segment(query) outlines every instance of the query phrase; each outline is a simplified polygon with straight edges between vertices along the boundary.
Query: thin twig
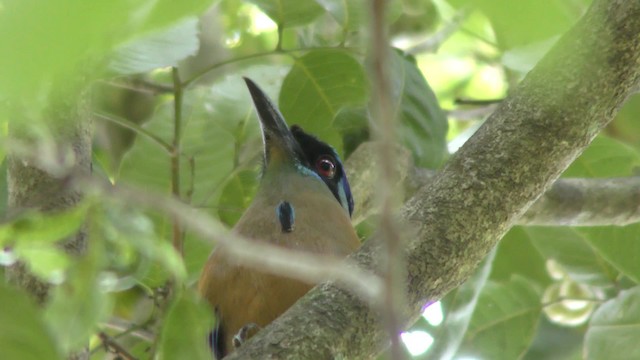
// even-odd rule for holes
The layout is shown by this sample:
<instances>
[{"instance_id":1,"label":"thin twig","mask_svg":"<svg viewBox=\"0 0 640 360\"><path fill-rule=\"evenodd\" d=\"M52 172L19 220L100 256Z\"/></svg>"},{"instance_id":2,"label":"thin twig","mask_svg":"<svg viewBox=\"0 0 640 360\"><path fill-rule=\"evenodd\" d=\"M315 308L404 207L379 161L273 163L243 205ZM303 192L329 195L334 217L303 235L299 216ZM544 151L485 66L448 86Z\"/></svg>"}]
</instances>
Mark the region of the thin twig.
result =
<instances>
[{"instance_id":1,"label":"thin twig","mask_svg":"<svg viewBox=\"0 0 640 360\"><path fill-rule=\"evenodd\" d=\"M99 331L98 336L106 347L116 354L122 358L126 360L137 360L137 358L132 355L123 347L105 333Z\"/></svg>"},{"instance_id":2,"label":"thin twig","mask_svg":"<svg viewBox=\"0 0 640 360\"><path fill-rule=\"evenodd\" d=\"M414 55L427 52L436 52L444 42L450 38L458 30L465 19L466 19L470 12L468 8L463 8L458 11L445 25L443 28L423 41L410 47L405 51L409 54Z\"/></svg>"},{"instance_id":3,"label":"thin twig","mask_svg":"<svg viewBox=\"0 0 640 360\"><path fill-rule=\"evenodd\" d=\"M174 87L174 129L171 159L171 185L172 195L177 199L181 199L180 188L180 159L181 149L182 127L182 105L183 93L182 85L177 68L173 66L172 71ZM175 216L172 221L173 246L180 255L183 256L183 234L180 222Z\"/></svg>"},{"instance_id":4,"label":"thin twig","mask_svg":"<svg viewBox=\"0 0 640 360\"><path fill-rule=\"evenodd\" d=\"M150 192L144 189L122 185L113 185L85 174L77 173L70 176L70 180L88 193L92 193L145 207L178 219L185 228L199 235L198 239L217 244L221 251L225 251L229 259L248 267L273 274L296 279L309 283L318 283L326 281L333 281L356 294L371 305L378 306L378 301L383 291L382 281L378 276L361 270L350 261L341 258L311 254L245 238L231 232L220 222L208 215L172 197Z\"/></svg>"},{"instance_id":5,"label":"thin twig","mask_svg":"<svg viewBox=\"0 0 640 360\"><path fill-rule=\"evenodd\" d=\"M375 110L379 131L377 135L381 144L377 156L379 160L378 182L380 191L378 200L381 205L381 214L378 229L384 240L385 250L385 257L382 263L382 271L385 291L381 302L384 307L381 312L391 341L391 358L397 360L405 358L399 336L401 329L398 315L403 301L402 296L404 292L404 263L401 239L394 217L394 182L393 175L395 168L393 159L395 118L391 103L390 80L388 70L390 62L388 40L385 21L386 0L373 0L371 9L372 17L371 25L373 77L374 98Z\"/></svg>"}]
</instances>

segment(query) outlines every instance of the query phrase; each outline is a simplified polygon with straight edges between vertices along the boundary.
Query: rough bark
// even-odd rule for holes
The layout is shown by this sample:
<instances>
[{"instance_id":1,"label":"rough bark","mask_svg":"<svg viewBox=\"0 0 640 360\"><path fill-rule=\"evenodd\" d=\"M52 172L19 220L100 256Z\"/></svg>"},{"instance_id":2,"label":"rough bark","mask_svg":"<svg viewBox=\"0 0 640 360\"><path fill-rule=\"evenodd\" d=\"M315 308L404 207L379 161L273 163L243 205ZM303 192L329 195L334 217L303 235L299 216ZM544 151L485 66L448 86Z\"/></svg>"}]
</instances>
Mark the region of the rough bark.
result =
<instances>
[{"instance_id":1,"label":"rough bark","mask_svg":"<svg viewBox=\"0 0 640 360\"><path fill-rule=\"evenodd\" d=\"M558 179L517 221L517 225L558 226L606 226L613 225L622 226L640 222L640 176L634 175L628 177L614 178L568 178ZM371 164L375 163L376 142L365 142L358 147L347 160L346 167L354 198L359 200L352 221L357 224L369 217L379 213L374 201L375 193L375 168ZM399 147L396 151L395 176L400 182L404 182L404 190L408 198L416 193L418 189L433 182L438 171L413 166L409 160L411 156L406 149Z\"/></svg>"},{"instance_id":2,"label":"rough bark","mask_svg":"<svg viewBox=\"0 0 640 360\"><path fill-rule=\"evenodd\" d=\"M440 298L467 278L481 260L536 199L557 179L560 174L588 145L600 130L611 120L630 93L637 87L640 74L640 2L621 0L596 0L582 19L564 36L467 143L454 155L432 183L420 190L403 208L402 215L413 232L406 252L408 277L404 321L407 326L414 321L426 303ZM379 316L366 304L348 291L328 283L316 287L281 317L232 354L228 359L343 359L370 359L388 344L385 332L379 325ZM374 236L352 257L365 269L377 270L382 240Z\"/></svg>"}]
</instances>

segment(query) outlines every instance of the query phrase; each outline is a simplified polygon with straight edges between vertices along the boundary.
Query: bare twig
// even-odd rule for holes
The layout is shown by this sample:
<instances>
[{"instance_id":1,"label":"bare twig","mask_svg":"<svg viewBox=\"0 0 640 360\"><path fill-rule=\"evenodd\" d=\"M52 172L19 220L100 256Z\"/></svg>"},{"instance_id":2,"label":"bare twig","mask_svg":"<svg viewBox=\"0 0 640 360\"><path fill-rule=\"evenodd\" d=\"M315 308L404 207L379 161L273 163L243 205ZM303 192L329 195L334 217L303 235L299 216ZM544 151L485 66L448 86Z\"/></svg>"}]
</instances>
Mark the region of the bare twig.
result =
<instances>
[{"instance_id":1,"label":"bare twig","mask_svg":"<svg viewBox=\"0 0 640 360\"><path fill-rule=\"evenodd\" d=\"M181 149L182 127L182 109L183 89L177 67L173 67L172 71L174 87L174 129L171 158L171 187L172 195L177 199L181 199L180 186L180 163ZM183 234L180 222L175 216L172 220L173 240L173 246L180 255L183 256Z\"/></svg>"},{"instance_id":2,"label":"bare twig","mask_svg":"<svg viewBox=\"0 0 640 360\"><path fill-rule=\"evenodd\" d=\"M385 19L387 0L373 0L371 4L372 21L370 23L370 30L372 43L373 101L374 113L377 124L377 136L380 141L380 145L377 157L379 166L378 177L378 201L381 205L381 213L378 230L384 241L384 254L381 272L383 276L385 289L382 301L385 307L381 310L391 343L391 359L405 359L399 336L401 329L399 311L403 307L404 281L405 265L402 251L403 247L399 230L394 217L394 210L396 206L394 190L394 159L393 155L395 140L395 119L393 107L391 103L391 81L388 71L390 62L387 29Z\"/></svg>"},{"instance_id":3,"label":"bare twig","mask_svg":"<svg viewBox=\"0 0 640 360\"><path fill-rule=\"evenodd\" d=\"M105 333L99 331L98 336L101 340L107 349L109 349L116 354L122 358L126 360L137 360L137 358L132 355L123 347Z\"/></svg>"}]
</instances>

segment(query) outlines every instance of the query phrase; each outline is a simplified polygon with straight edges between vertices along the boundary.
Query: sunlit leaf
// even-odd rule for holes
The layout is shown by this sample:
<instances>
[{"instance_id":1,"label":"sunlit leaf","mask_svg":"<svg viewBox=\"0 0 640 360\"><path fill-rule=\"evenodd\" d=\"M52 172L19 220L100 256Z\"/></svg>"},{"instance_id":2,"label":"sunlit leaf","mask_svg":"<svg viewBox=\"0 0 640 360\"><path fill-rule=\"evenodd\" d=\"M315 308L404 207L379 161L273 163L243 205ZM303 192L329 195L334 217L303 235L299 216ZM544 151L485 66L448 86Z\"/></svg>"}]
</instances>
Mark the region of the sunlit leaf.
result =
<instances>
[{"instance_id":1,"label":"sunlit leaf","mask_svg":"<svg viewBox=\"0 0 640 360\"><path fill-rule=\"evenodd\" d=\"M0 348L4 359L35 360L46 359L57 360L62 359L55 341L42 320L41 313L31 299L24 294L10 287L1 280L0 285Z\"/></svg>"},{"instance_id":2,"label":"sunlit leaf","mask_svg":"<svg viewBox=\"0 0 640 360\"><path fill-rule=\"evenodd\" d=\"M323 13L323 9L315 0L247 0L258 6L263 11L277 24L284 27L296 26L306 24L312 21Z\"/></svg>"},{"instance_id":3,"label":"sunlit leaf","mask_svg":"<svg viewBox=\"0 0 640 360\"><path fill-rule=\"evenodd\" d=\"M488 282L482 291L466 334L462 348L458 356L476 357L490 359L518 359L528 349L535 333L541 309L539 292L528 280L515 275L509 282L504 283Z\"/></svg>"},{"instance_id":4,"label":"sunlit leaf","mask_svg":"<svg viewBox=\"0 0 640 360\"><path fill-rule=\"evenodd\" d=\"M158 68L169 66L176 66L179 61L196 53L199 47L199 38L198 40L199 26L198 19L194 18L188 18L180 23L128 42L117 47L113 58L109 65L109 69L119 74L133 74L146 72Z\"/></svg>"},{"instance_id":5,"label":"sunlit leaf","mask_svg":"<svg viewBox=\"0 0 640 360\"><path fill-rule=\"evenodd\" d=\"M155 29L165 27L186 16L198 14L211 4L212 0L162 1L148 0L139 1L119 0L99 2L81 2L69 0L39 1L26 0L22 1L3 1L0 25L0 53L11 55L0 57L0 76L3 80L0 86L0 98L10 98L16 100L31 101L30 105L37 108L46 105L46 101L37 104L36 100L42 100L51 82L55 80L57 85L76 86L78 81L72 80L79 76L91 75L95 76L101 73L101 67L92 65L101 63L105 55L109 54L116 45ZM84 67L91 69L91 73L83 72Z\"/></svg>"},{"instance_id":6,"label":"sunlit leaf","mask_svg":"<svg viewBox=\"0 0 640 360\"><path fill-rule=\"evenodd\" d=\"M586 335L583 355L585 359L594 360L604 359L615 360L635 359L640 358L640 348L637 343L640 336L640 287L635 287L631 289L622 291L617 297L606 302L598 308L592 317Z\"/></svg>"},{"instance_id":7,"label":"sunlit leaf","mask_svg":"<svg viewBox=\"0 0 640 360\"><path fill-rule=\"evenodd\" d=\"M317 0L318 3L322 5L327 12L336 20L345 31L357 30L362 26L363 26L366 19L366 10L367 10L365 2L361 0L353 0L349 1L339 0Z\"/></svg>"},{"instance_id":8,"label":"sunlit leaf","mask_svg":"<svg viewBox=\"0 0 640 360\"><path fill-rule=\"evenodd\" d=\"M211 353L206 340L213 323L210 312L205 304L195 298L194 294L187 292L182 292L175 300L168 312L164 321L160 337L158 359L196 359L211 360Z\"/></svg>"},{"instance_id":9,"label":"sunlit leaf","mask_svg":"<svg viewBox=\"0 0 640 360\"><path fill-rule=\"evenodd\" d=\"M314 50L297 59L291 70L284 80L282 86L279 99L279 107L288 123L301 125L305 130L317 136L324 141L329 143L341 153L342 143L338 133L333 126L333 122L336 115L343 107L363 104L367 100L366 80L363 68L349 53L339 50Z\"/></svg>"},{"instance_id":10,"label":"sunlit leaf","mask_svg":"<svg viewBox=\"0 0 640 360\"><path fill-rule=\"evenodd\" d=\"M78 231L80 227L84 222L87 210L87 206L81 205L68 210L52 213L30 212L19 217L10 222L0 225L0 245L8 245L18 243L38 243L55 242L66 238Z\"/></svg>"}]
</instances>

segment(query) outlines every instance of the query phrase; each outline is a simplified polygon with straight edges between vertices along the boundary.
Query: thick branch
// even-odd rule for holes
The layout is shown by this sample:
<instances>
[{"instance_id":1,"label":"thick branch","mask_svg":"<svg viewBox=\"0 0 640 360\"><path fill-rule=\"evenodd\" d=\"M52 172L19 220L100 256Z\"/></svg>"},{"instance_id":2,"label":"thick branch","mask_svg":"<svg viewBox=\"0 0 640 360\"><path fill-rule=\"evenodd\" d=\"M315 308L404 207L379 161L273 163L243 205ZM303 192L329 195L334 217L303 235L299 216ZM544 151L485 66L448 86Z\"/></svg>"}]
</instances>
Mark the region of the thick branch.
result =
<instances>
[{"instance_id":1,"label":"thick branch","mask_svg":"<svg viewBox=\"0 0 640 360\"><path fill-rule=\"evenodd\" d=\"M622 226L640 222L640 175L621 178L597 178L588 179L574 178L558 179L527 211L517 222L520 225L569 226L600 226L615 225ZM370 216L378 215L379 211L373 200L376 193L374 165L377 142L365 142L354 151L347 161L346 166L353 196L359 201L353 216L353 220L356 225ZM398 159L393 170L395 178L405 183L405 190L408 198L416 193L419 189L432 183L437 173L433 170L415 167L409 162L410 156L407 149L397 146L394 155Z\"/></svg>"},{"instance_id":2,"label":"thick branch","mask_svg":"<svg viewBox=\"0 0 640 360\"><path fill-rule=\"evenodd\" d=\"M413 240L407 248L407 306L404 310L404 321L408 325L414 321L426 303L440 298L467 278L479 262L527 209L557 178L560 174L588 145L596 135L613 117L640 78L640 3L636 1L616 0L596 0L585 16L550 52L523 81L513 94L505 100L481 128L453 157L431 185L420 190L404 207L402 214L413 231ZM378 325L378 315L352 294L331 284L324 284L315 288L278 319L231 355L229 359L273 358L286 359L370 358L388 344L385 333ZM377 269L380 246L379 238L374 237L366 242L362 249L352 256L363 268Z\"/></svg>"}]
</instances>

